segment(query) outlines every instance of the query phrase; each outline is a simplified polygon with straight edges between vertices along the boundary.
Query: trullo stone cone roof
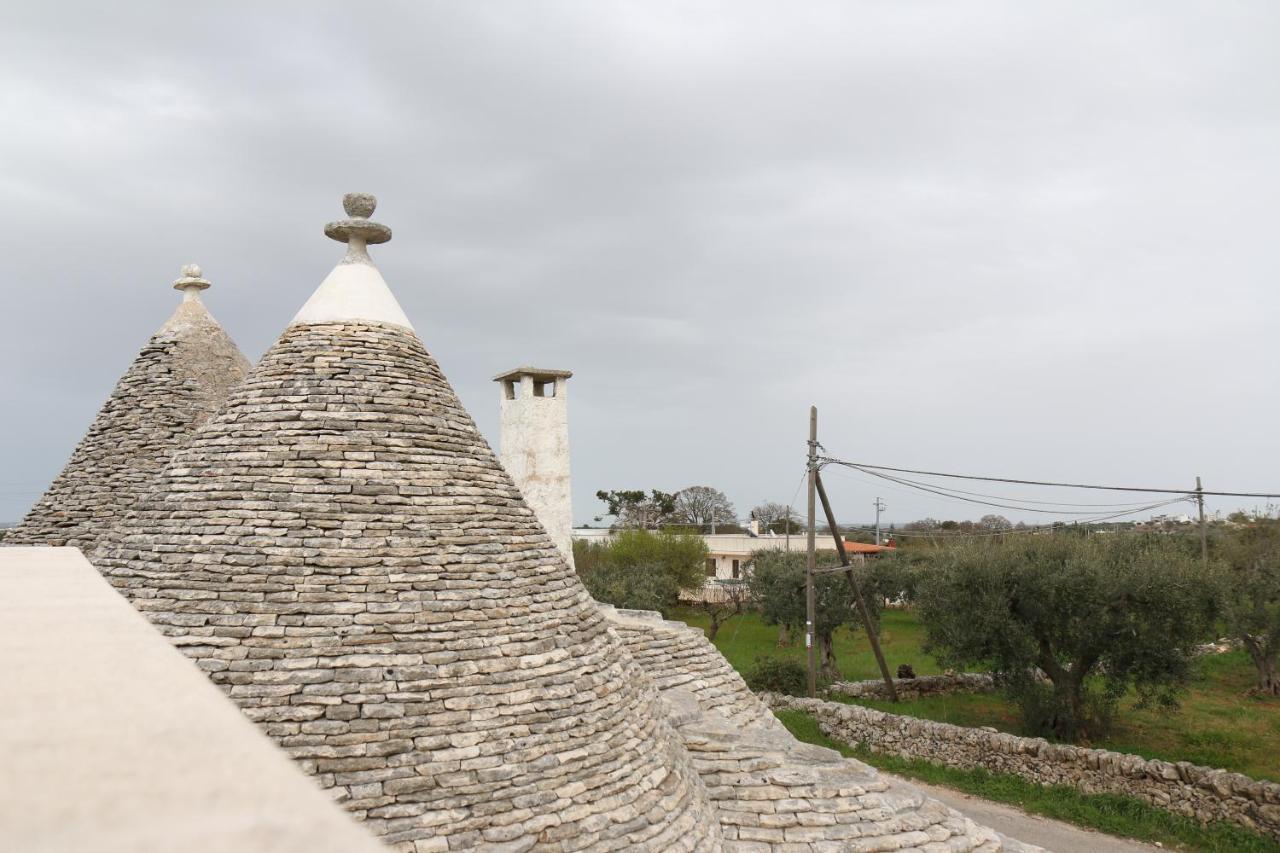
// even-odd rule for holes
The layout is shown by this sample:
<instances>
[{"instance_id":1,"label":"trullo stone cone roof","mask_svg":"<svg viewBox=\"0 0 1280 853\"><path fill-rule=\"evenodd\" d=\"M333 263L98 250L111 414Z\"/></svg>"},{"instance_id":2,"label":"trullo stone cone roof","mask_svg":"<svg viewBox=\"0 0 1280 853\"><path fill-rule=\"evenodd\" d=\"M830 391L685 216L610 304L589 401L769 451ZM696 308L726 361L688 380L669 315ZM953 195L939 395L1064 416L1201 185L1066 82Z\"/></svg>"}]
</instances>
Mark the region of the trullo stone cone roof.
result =
<instances>
[{"instance_id":1,"label":"trullo stone cone roof","mask_svg":"<svg viewBox=\"0 0 1280 853\"><path fill-rule=\"evenodd\" d=\"M395 849L687 850L719 848L720 829L704 787L662 711L657 695L537 521L405 317L364 247L390 238L390 230L368 220L375 206L371 195L346 197L348 219L328 225L325 233L348 242L348 253L242 384L155 481L155 488L103 543L93 558L104 574L310 772Z\"/></svg>"},{"instance_id":2,"label":"trullo stone cone roof","mask_svg":"<svg viewBox=\"0 0 1280 853\"><path fill-rule=\"evenodd\" d=\"M141 498L142 492L173 454L224 400L230 388L243 379L251 365L200 300L198 292L209 287L198 266L188 265L173 286L185 294L175 312L149 340L118 382L64 468L18 526L6 533L5 545L74 545L89 554L101 536Z\"/></svg>"}]
</instances>

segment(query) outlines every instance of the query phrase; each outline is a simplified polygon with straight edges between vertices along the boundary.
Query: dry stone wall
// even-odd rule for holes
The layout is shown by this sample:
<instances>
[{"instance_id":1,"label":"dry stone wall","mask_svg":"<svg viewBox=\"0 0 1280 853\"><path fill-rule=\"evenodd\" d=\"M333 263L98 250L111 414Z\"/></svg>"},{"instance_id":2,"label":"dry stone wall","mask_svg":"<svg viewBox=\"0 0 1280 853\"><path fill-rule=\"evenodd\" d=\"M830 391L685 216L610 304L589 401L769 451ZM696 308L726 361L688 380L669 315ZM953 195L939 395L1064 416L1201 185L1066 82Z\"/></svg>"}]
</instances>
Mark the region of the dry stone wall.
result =
<instances>
[{"instance_id":1,"label":"dry stone wall","mask_svg":"<svg viewBox=\"0 0 1280 853\"><path fill-rule=\"evenodd\" d=\"M657 613L604 608L631 657L658 686L669 713L715 806L724 836L724 848L735 853L781 853L907 850L956 853L963 851L1029 851L1037 849L997 835L913 788L831 750L797 742L699 630L664 620Z\"/></svg>"},{"instance_id":2,"label":"dry stone wall","mask_svg":"<svg viewBox=\"0 0 1280 853\"><path fill-rule=\"evenodd\" d=\"M89 554L102 536L140 498L149 481L157 475L171 456L224 400L231 387L243 379L251 366L198 298L182 302L173 315L146 344L120 380L59 475L18 526L6 533L4 545L72 545Z\"/></svg>"},{"instance_id":3,"label":"dry stone wall","mask_svg":"<svg viewBox=\"0 0 1280 853\"><path fill-rule=\"evenodd\" d=\"M989 673L960 673L925 676L907 679L893 679L899 699L914 699L928 696L963 693L992 692L995 688L994 679ZM884 681L879 679L854 682L834 682L828 686L827 692L855 698L882 699L890 698Z\"/></svg>"},{"instance_id":4,"label":"dry stone wall","mask_svg":"<svg viewBox=\"0 0 1280 853\"><path fill-rule=\"evenodd\" d=\"M720 846L720 826L690 759L663 714L655 689L630 658L474 426L430 355L410 330L393 324L352 322L290 326L222 408L170 462L151 491L99 547L93 560L106 576L315 778L396 850L420 852L481 847L498 850L714 850Z\"/></svg>"},{"instance_id":5,"label":"dry stone wall","mask_svg":"<svg viewBox=\"0 0 1280 853\"><path fill-rule=\"evenodd\" d=\"M985 729L968 728L887 713L868 708L820 700L769 695L766 700L774 707L803 710L814 716L824 734L847 743L863 743L877 752L931 761L959 768L984 768L991 771L1012 774L1041 785L1066 784L1088 793L1110 793L1134 796L1159 807L1203 821L1227 820L1280 839L1280 784L1255 780L1240 774L1179 762L1173 763L1103 750L1048 743L1045 739L1020 737Z\"/></svg>"}]
</instances>

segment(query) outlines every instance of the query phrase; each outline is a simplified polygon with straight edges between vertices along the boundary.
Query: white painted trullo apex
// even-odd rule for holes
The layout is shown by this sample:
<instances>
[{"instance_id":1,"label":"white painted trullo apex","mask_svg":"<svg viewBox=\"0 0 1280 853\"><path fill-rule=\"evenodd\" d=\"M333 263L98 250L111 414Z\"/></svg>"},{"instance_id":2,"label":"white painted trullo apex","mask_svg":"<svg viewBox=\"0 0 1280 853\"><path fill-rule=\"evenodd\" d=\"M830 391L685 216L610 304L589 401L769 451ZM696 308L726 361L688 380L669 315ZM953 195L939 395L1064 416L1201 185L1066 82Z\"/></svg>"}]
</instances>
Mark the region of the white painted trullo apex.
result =
<instances>
[{"instance_id":1,"label":"white painted trullo apex","mask_svg":"<svg viewBox=\"0 0 1280 853\"><path fill-rule=\"evenodd\" d=\"M327 237L348 244L347 254L329 274L293 319L291 325L299 325L363 321L389 323L413 330L412 325L366 250L368 245L385 243L391 239L391 228L369 220L376 207L376 197L367 193L347 193L343 199L344 210L349 218L328 223L324 230Z\"/></svg>"},{"instance_id":2,"label":"white painted trullo apex","mask_svg":"<svg viewBox=\"0 0 1280 853\"><path fill-rule=\"evenodd\" d=\"M500 384L501 425L500 436L500 455L502 463L545 529L571 566L573 566L570 458L567 417L567 381L573 374L569 371L518 366L493 378Z\"/></svg>"}]
</instances>

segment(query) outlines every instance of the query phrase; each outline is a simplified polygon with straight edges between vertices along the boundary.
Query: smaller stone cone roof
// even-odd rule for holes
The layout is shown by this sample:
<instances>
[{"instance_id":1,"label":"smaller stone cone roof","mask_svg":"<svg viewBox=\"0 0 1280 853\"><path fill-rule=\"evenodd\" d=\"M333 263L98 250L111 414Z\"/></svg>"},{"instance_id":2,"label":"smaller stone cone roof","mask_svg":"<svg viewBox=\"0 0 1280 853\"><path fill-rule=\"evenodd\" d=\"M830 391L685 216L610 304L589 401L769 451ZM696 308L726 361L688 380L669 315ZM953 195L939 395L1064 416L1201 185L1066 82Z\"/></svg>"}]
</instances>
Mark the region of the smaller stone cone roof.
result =
<instances>
[{"instance_id":1,"label":"smaller stone cone roof","mask_svg":"<svg viewBox=\"0 0 1280 853\"><path fill-rule=\"evenodd\" d=\"M187 265L173 286L185 294L177 309L145 345L120 379L64 468L18 526L8 532L3 544L74 546L89 554L106 531L137 502L147 484L223 401L232 387L243 379L251 365L200 300L198 292L209 287L197 265Z\"/></svg>"}]
</instances>

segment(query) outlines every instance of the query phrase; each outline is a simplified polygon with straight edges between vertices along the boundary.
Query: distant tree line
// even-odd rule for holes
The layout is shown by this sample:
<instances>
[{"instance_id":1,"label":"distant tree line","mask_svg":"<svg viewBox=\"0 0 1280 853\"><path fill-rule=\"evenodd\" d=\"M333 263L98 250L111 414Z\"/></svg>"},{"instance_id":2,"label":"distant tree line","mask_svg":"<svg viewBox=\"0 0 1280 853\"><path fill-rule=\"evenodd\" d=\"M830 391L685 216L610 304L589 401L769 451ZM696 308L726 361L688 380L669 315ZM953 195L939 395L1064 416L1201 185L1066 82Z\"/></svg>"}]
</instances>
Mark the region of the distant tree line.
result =
<instances>
[{"instance_id":1,"label":"distant tree line","mask_svg":"<svg viewBox=\"0 0 1280 853\"><path fill-rule=\"evenodd\" d=\"M723 492L708 486L694 485L670 494L659 489L643 490L599 490L595 496L605 504L605 511L594 519L599 522L608 515L614 519L612 526L617 529L656 530L671 527L687 528L692 532L741 532L733 504Z\"/></svg>"},{"instance_id":2,"label":"distant tree line","mask_svg":"<svg viewBox=\"0 0 1280 853\"><path fill-rule=\"evenodd\" d=\"M598 522L612 517L611 528L654 530L666 528L684 528L692 532L713 533L745 533L733 504L723 491L707 485L693 485L671 493L656 489L621 489L597 491L596 496L604 505L604 510L594 520ZM760 531L781 534L801 532L799 516L791 507L780 503L766 501L752 508L747 520L758 522Z\"/></svg>"}]
</instances>

